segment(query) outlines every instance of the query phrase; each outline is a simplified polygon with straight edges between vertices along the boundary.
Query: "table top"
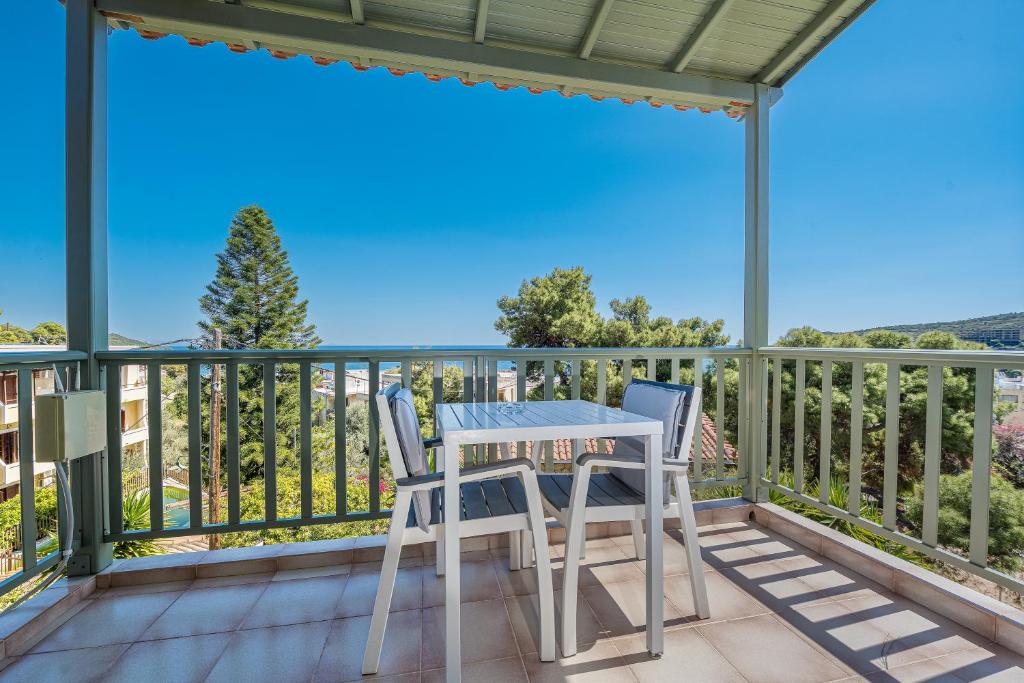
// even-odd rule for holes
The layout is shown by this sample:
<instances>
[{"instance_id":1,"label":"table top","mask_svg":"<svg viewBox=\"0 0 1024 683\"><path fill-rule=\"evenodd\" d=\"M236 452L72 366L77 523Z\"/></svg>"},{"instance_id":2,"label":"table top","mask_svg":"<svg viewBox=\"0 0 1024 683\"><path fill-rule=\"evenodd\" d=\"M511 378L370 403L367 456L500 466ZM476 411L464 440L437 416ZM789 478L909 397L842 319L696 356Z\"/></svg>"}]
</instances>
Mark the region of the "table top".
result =
<instances>
[{"instance_id":1,"label":"table top","mask_svg":"<svg viewBox=\"0 0 1024 683\"><path fill-rule=\"evenodd\" d=\"M555 401L454 403L436 405L438 434L446 446L472 444L576 438L605 438L623 436L662 435L664 424L659 420L582 400L561 400Z\"/></svg>"}]
</instances>

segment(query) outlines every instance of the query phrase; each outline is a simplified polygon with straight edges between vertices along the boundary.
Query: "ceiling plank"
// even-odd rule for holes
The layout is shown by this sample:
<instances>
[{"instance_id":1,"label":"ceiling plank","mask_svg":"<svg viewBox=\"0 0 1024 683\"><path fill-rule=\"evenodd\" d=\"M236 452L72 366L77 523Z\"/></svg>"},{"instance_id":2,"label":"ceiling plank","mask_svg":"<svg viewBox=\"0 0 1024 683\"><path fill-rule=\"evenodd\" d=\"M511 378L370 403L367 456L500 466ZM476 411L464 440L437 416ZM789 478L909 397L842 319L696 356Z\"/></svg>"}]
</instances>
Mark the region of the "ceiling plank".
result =
<instances>
[{"instance_id":1,"label":"ceiling plank","mask_svg":"<svg viewBox=\"0 0 1024 683\"><path fill-rule=\"evenodd\" d=\"M833 0L822 10L799 32L796 37L775 56L754 79L755 82L770 84L788 71L787 64L795 55L804 51L815 43L824 26L832 22L843 12L850 13L855 5L859 4L863 0Z\"/></svg>"},{"instance_id":2,"label":"ceiling plank","mask_svg":"<svg viewBox=\"0 0 1024 683\"><path fill-rule=\"evenodd\" d=\"M671 69L675 72L682 72L716 26L723 18L735 0L718 0L715 4L707 11L696 28L688 38L673 61Z\"/></svg>"},{"instance_id":3,"label":"ceiling plank","mask_svg":"<svg viewBox=\"0 0 1024 683\"><path fill-rule=\"evenodd\" d=\"M589 61L554 54L480 44L437 36L326 20L301 15L261 9L247 5L231 5L200 0L181 0L171 3L161 0L94 0L98 10L143 17L147 25L184 35L191 33L221 40L251 39L261 44L274 44L305 54L329 54L344 59L356 55L371 61L405 64L416 70L479 74L489 80L496 78L566 87L575 92L596 92L603 95L638 100L650 99L662 102L688 102L722 106L734 101L753 101L754 86L749 83L715 77L672 72L634 65Z\"/></svg>"},{"instance_id":4,"label":"ceiling plank","mask_svg":"<svg viewBox=\"0 0 1024 683\"><path fill-rule=\"evenodd\" d=\"M365 14L362 0L350 0L351 15L353 23L361 25L365 23Z\"/></svg>"},{"instance_id":5,"label":"ceiling plank","mask_svg":"<svg viewBox=\"0 0 1024 683\"><path fill-rule=\"evenodd\" d=\"M614 0L601 0L592 17L586 33L579 47L578 56L585 60L589 58L598 38L600 32L610 12Z\"/></svg>"},{"instance_id":6,"label":"ceiling plank","mask_svg":"<svg viewBox=\"0 0 1024 683\"><path fill-rule=\"evenodd\" d=\"M486 27L489 4L489 0L478 0L477 10L475 19L474 42L480 44L484 43L486 35Z\"/></svg>"}]
</instances>

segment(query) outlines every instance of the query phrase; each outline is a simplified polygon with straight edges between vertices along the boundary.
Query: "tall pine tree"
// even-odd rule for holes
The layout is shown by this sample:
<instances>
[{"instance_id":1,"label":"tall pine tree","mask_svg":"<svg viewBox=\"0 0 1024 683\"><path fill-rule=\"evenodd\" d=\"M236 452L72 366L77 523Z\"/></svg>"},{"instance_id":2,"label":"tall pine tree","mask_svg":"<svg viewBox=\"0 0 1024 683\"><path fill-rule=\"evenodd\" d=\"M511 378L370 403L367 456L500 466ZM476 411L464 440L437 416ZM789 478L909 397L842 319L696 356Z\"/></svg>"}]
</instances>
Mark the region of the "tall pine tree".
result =
<instances>
[{"instance_id":1,"label":"tall pine tree","mask_svg":"<svg viewBox=\"0 0 1024 683\"><path fill-rule=\"evenodd\" d=\"M298 278L293 271L274 224L263 209L257 206L249 206L241 209L233 219L224 251L218 254L216 276L198 302L205 318L198 323L204 334L204 346L209 347L214 328L222 330L224 348L249 349L287 349L315 347L321 343L315 332L315 325L306 323L308 300L299 300ZM255 365L241 364L239 373L240 449L243 479L247 482L263 476L263 368ZM280 467L294 466L297 445L295 441L298 422L298 373L294 365L277 365L276 370L277 399L276 404L278 460Z\"/></svg>"}]
</instances>

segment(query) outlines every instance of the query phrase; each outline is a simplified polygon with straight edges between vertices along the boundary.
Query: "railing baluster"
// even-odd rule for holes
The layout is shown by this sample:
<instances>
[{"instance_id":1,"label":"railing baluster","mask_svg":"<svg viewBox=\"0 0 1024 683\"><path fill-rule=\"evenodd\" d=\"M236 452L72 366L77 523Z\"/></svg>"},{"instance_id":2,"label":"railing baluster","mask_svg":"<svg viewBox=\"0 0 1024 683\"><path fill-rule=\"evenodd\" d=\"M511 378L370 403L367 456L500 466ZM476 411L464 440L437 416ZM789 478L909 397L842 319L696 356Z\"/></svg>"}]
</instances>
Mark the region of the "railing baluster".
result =
<instances>
[{"instance_id":1,"label":"railing baluster","mask_svg":"<svg viewBox=\"0 0 1024 683\"><path fill-rule=\"evenodd\" d=\"M581 379L583 359L579 357L574 357L571 362L571 379L570 398L578 401L581 397ZM585 451L586 444L584 439L573 439L573 450L572 457L574 463L577 454Z\"/></svg>"},{"instance_id":2,"label":"railing baluster","mask_svg":"<svg viewBox=\"0 0 1024 683\"><path fill-rule=\"evenodd\" d=\"M993 401L993 369L980 364L976 367L975 390L975 410L972 473L972 492L969 559L973 564L983 567L987 566L989 543L989 524L991 472Z\"/></svg>"},{"instance_id":3,"label":"railing baluster","mask_svg":"<svg viewBox=\"0 0 1024 683\"><path fill-rule=\"evenodd\" d=\"M670 383L675 384L680 384L680 359L676 358L670 358Z\"/></svg>"},{"instance_id":4,"label":"railing baluster","mask_svg":"<svg viewBox=\"0 0 1024 683\"><path fill-rule=\"evenodd\" d=\"M861 504L862 474L863 439L864 363L858 360L852 363L851 411L850 428L850 451L848 505L849 514L859 515Z\"/></svg>"},{"instance_id":5,"label":"railing baluster","mask_svg":"<svg viewBox=\"0 0 1024 683\"><path fill-rule=\"evenodd\" d=\"M724 479L724 422L725 400L725 362L723 358L719 357L715 359L716 371L716 413L715 417L716 435L716 470L715 479Z\"/></svg>"},{"instance_id":6,"label":"railing baluster","mask_svg":"<svg viewBox=\"0 0 1024 683\"><path fill-rule=\"evenodd\" d=\"M277 519L276 466L276 377L275 363L271 361L263 362L263 403L264 481L265 515L266 521L272 521Z\"/></svg>"},{"instance_id":7,"label":"railing baluster","mask_svg":"<svg viewBox=\"0 0 1024 683\"><path fill-rule=\"evenodd\" d=\"M781 465L781 409L782 387L782 360L780 356L772 360L772 399L771 440L772 482L778 485Z\"/></svg>"},{"instance_id":8,"label":"railing baluster","mask_svg":"<svg viewBox=\"0 0 1024 683\"><path fill-rule=\"evenodd\" d=\"M596 364L596 402L601 405L607 405L607 358L600 357L595 360ZM607 439L602 438L597 440L597 449L599 453L605 453L607 450Z\"/></svg>"},{"instance_id":9,"label":"railing baluster","mask_svg":"<svg viewBox=\"0 0 1024 683\"><path fill-rule=\"evenodd\" d=\"M656 358L652 357L648 357L647 362L647 379L651 381L657 381L657 362Z\"/></svg>"},{"instance_id":10,"label":"railing baluster","mask_svg":"<svg viewBox=\"0 0 1024 683\"><path fill-rule=\"evenodd\" d=\"M885 432L883 488L883 527L893 532L896 528L898 471L899 422L900 394L900 366L898 362L888 362L887 367Z\"/></svg>"},{"instance_id":11,"label":"railing baluster","mask_svg":"<svg viewBox=\"0 0 1024 683\"><path fill-rule=\"evenodd\" d=\"M313 517L312 455L312 420L311 409L312 391L311 374L312 370L310 361L301 361L299 365L300 419L300 508L302 517L307 519Z\"/></svg>"},{"instance_id":12,"label":"railing baluster","mask_svg":"<svg viewBox=\"0 0 1024 683\"><path fill-rule=\"evenodd\" d=\"M239 397L239 366L237 361L229 360L226 364L226 386L224 394L225 400L226 428L226 458L228 489L227 493L228 501L228 521L230 525L240 524L240 498L241 494L240 461Z\"/></svg>"},{"instance_id":13,"label":"railing baluster","mask_svg":"<svg viewBox=\"0 0 1024 683\"><path fill-rule=\"evenodd\" d=\"M803 493L804 465L804 433L805 411L806 367L806 362L802 358L796 360L795 395L793 474L793 490L799 493Z\"/></svg>"},{"instance_id":14,"label":"railing baluster","mask_svg":"<svg viewBox=\"0 0 1024 683\"><path fill-rule=\"evenodd\" d=\"M527 391L526 387L527 381L527 362L524 358L515 360L516 374L516 401L523 402L527 400ZM517 457L527 457L525 440L517 443ZM534 456L531 452L530 457Z\"/></svg>"},{"instance_id":15,"label":"railing baluster","mask_svg":"<svg viewBox=\"0 0 1024 683\"><path fill-rule=\"evenodd\" d=\"M202 425L201 402L202 393L199 361L192 361L187 364L187 393L188 439L190 528L199 530L203 525L202 514L203 510L202 491ZM110 378L108 374L108 383Z\"/></svg>"},{"instance_id":16,"label":"railing baluster","mask_svg":"<svg viewBox=\"0 0 1024 683\"><path fill-rule=\"evenodd\" d=\"M748 358L737 359L738 370L737 375L738 392L737 397L737 439L736 450L738 458L737 467L737 476L741 478L749 477L749 468L750 458L752 454L748 452L749 444L748 431L750 427L748 414L744 407L748 398L749 385L749 374L752 369ZM725 475L724 470L724 443L723 445L723 456L720 462L717 478L723 479ZM724 366L728 359L722 357L719 362ZM721 439L724 441L724 434Z\"/></svg>"},{"instance_id":17,"label":"railing baluster","mask_svg":"<svg viewBox=\"0 0 1024 683\"><path fill-rule=\"evenodd\" d=\"M347 514L347 420L346 359L337 357L334 361L335 374L334 391L335 423L334 428L335 444L335 516L343 516Z\"/></svg>"},{"instance_id":18,"label":"railing baluster","mask_svg":"<svg viewBox=\"0 0 1024 683\"><path fill-rule=\"evenodd\" d=\"M832 390L833 364L831 360L823 360L822 365L822 385L821 392L820 431L819 472L819 501L828 505L830 501L832 434Z\"/></svg>"},{"instance_id":19,"label":"railing baluster","mask_svg":"<svg viewBox=\"0 0 1024 683\"><path fill-rule=\"evenodd\" d=\"M922 518L922 541L929 546L937 546L939 484L940 478L940 458L942 426L943 376L943 366L934 364L928 366L928 374L925 435L924 494Z\"/></svg>"},{"instance_id":20,"label":"railing baluster","mask_svg":"<svg viewBox=\"0 0 1024 683\"><path fill-rule=\"evenodd\" d=\"M704 410L703 405L700 408L694 441L692 463L693 461L693 478L695 482L703 481L704 477L703 470L703 420ZM694 357L694 371L693 386L701 388L703 396L704 376L704 360L702 356L698 355Z\"/></svg>"},{"instance_id":21,"label":"railing baluster","mask_svg":"<svg viewBox=\"0 0 1024 683\"><path fill-rule=\"evenodd\" d=\"M369 512L374 515L380 511L380 458L379 413L375 397L379 390L380 380L380 365L378 360L370 360L368 366L368 376L369 382L368 393L369 397L368 440L369 475L368 479L369 495ZM401 457L398 453L395 457Z\"/></svg>"},{"instance_id":22,"label":"railing baluster","mask_svg":"<svg viewBox=\"0 0 1024 683\"><path fill-rule=\"evenodd\" d=\"M550 401L554 399L554 359L546 359L544 362L544 401ZM547 472L554 472L554 443L551 441L544 442L545 465Z\"/></svg>"},{"instance_id":23,"label":"railing baluster","mask_svg":"<svg viewBox=\"0 0 1024 683\"><path fill-rule=\"evenodd\" d=\"M164 518L162 447L162 413L161 370L159 361L151 361L146 365L147 383L148 454L150 513L150 530L155 531L162 531Z\"/></svg>"},{"instance_id":24,"label":"railing baluster","mask_svg":"<svg viewBox=\"0 0 1024 683\"><path fill-rule=\"evenodd\" d=\"M497 369L498 361L494 358L487 358L481 357L481 363L486 364L487 371L486 392L486 400L492 402L497 401L498 390ZM488 462L494 462L498 460L497 444L487 444L487 458Z\"/></svg>"},{"instance_id":25,"label":"railing baluster","mask_svg":"<svg viewBox=\"0 0 1024 683\"><path fill-rule=\"evenodd\" d=\"M18 421L20 478L21 536L23 571L31 571L37 564L36 550L37 533L35 504L33 406L34 397L32 369L21 369L17 371ZM120 502L120 458L117 458L118 495L114 497ZM118 422L118 435L120 426Z\"/></svg>"},{"instance_id":26,"label":"railing baluster","mask_svg":"<svg viewBox=\"0 0 1024 683\"><path fill-rule=\"evenodd\" d=\"M411 362L408 358L401 361L401 386L404 388L412 388L412 369Z\"/></svg>"},{"instance_id":27,"label":"railing baluster","mask_svg":"<svg viewBox=\"0 0 1024 683\"><path fill-rule=\"evenodd\" d=\"M623 396L627 385L632 382L632 360L628 358L624 358L622 362L623 391Z\"/></svg>"}]
</instances>

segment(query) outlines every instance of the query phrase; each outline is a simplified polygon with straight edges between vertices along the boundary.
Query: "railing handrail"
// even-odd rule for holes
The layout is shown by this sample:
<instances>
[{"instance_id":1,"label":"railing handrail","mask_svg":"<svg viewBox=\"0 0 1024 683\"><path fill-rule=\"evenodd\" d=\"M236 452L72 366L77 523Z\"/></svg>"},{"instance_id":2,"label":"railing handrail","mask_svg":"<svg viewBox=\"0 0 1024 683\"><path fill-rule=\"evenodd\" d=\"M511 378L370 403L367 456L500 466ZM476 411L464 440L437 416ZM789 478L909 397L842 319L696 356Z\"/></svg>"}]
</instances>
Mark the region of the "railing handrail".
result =
<instances>
[{"instance_id":1,"label":"railing handrail","mask_svg":"<svg viewBox=\"0 0 1024 683\"><path fill-rule=\"evenodd\" d=\"M303 361L331 361L341 358L356 362L366 359L385 361L448 359L460 360L469 357L505 360L526 359L530 360L561 359L576 357L586 359L599 358L643 360L652 357L681 359L748 356L754 352L750 347L705 347L551 348L418 346L402 347L389 346L385 347L324 347L312 349L150 349L98 351L96 356L98 360L133 363L153 360L164 362L215 361L274 362Z\"/></svg>"},{"instance_id":2,"label":"railing handrail","mask_svg":"<svg viewBox=\"0 0 1024 683\"><path fill-rule=\"evenodd\" d=\"M52 363L64 363L88 360L88 354L81 351L56 350L54 351L0 351L0 371L11 370L28 367L43 367Z\"/></svg>"},{"instance_id":3,"label":"railing handrail","mask_svg":"<svg viewBox=\"0 0 1024 683\"><path fill-rule=\"evenodd\" d=\"M772 346L759 348L757 353L774 358L816 360L840 359L873 362L899 362L903 364L940 364L956 367L981 365L1003 367L1011 367L1024 366L1024 351L950 350L852 348L806 347L786 347Z\"/></svg>"}]
</instances>

